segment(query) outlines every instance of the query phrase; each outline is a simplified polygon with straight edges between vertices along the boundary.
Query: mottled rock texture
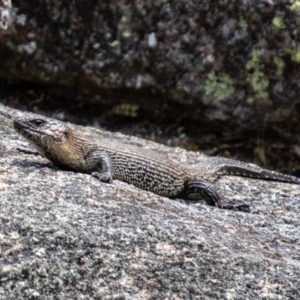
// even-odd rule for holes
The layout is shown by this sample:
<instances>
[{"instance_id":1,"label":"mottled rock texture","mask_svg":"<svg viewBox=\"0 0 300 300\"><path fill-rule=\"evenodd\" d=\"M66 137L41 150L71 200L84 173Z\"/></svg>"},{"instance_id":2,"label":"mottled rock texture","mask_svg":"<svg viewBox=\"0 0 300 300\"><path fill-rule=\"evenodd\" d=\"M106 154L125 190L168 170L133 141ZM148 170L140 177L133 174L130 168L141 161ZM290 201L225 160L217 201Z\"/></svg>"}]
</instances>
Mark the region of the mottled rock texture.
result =
<instances>
[{"instance_id":1,"label":"mottled rock texture","mask_svg":"<svg viewBox=\"0 0 300 300\"><path fill-rule=\"evenodd\" d=\"M249 214L220 210L206 205L190 206L161 197L116 180L113 184L101 183L88 175L55 169L47 160L39 156L18 152L18 148L29 148L28 144L12 128L12 118L21 112L0 107L0 299L175 299L300 299L300 263L300 193L299 186L233 177L224 177L216 183L216 188L226 201L246 201L253 204L253 213ZM201 154L170 148L143 140L89 128L76 128L92 134L109 136L127 143L132 143L161 152L183 163L197 162Z\"/></svg>"},{"instance_id":2,"label":"mottled rock texture","mask_svg":"<svg viewBox=\"0 0 300 300\"><path fill-rule=\"evenodd\" d=\"M10 23L10 17L11 5L11 1L9 0L0 0L0 31L5 31L7 30Z\"/></svg>"},{"instance_id":3,"label":"mottled rock texture","mask_svg":"<svg viewBox=\"0 0 300 300\"><path fill-rule=\"evenodd\" d=\"M46 84L72 101L99 102L105 105L120 103L136 104L138 109L168 113L175 119L183 112L190 121L217 120L227 121L226 126L241 125L257 129L277 126L279 132L282 123L289 134L299 132L299 104L300 39L299 35L300 13L300 0L261 0L257 1L239 0L228 0L212 1L208 0L152 1L45 1L26 1L14 0L11 24L6 34L0 37L1 76ZM214 123L214 130L222 130L223 125ZM180 104L180 111L170 108Z\"/></svg>"}]
</instances>

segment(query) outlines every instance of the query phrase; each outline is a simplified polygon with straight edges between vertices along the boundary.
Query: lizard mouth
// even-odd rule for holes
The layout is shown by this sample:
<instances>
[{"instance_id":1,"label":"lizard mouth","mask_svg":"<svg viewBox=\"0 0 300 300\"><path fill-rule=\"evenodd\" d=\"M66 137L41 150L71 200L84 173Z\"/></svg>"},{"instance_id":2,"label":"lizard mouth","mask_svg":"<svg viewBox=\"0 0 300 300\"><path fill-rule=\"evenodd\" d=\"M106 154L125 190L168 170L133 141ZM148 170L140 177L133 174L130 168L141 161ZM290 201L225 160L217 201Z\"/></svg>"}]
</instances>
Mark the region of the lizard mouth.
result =
<instances>
[{"instance_id":1,"label":"lizard mouth","mask_svg":"<svg viewBox=\"0 0 300 300\"><path fill-rule=\"evenodd\" d=\"M14 119L13 123L14 127L16 130L16 131L21 132L23 132L26 125L20 120L18 119Z\"/></svg>"},{"instance_id":2,"label":"lizard mouth","mask_svg":"<svg viewBox=\"0 0 300 300\"><path fill-rule=\"evenodd\" d=\"M19 118L15 118L17 119L14 119L13 124L16 131L22 135L26 136L30 136L31 134L35 132L39 132L38 130L26 122Z\"/></svg>"}]
</instances>

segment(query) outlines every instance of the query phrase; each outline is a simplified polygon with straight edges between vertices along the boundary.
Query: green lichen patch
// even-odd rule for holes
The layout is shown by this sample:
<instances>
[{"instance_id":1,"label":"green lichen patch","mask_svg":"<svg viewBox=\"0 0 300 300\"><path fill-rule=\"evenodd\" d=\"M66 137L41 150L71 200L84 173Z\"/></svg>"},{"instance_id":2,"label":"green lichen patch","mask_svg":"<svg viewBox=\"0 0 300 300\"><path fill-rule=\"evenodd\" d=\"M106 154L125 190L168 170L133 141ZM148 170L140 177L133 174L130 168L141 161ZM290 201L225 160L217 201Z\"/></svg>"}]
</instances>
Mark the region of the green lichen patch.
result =
<instances>
[{"instance_id":1,"label":"green lichen patch","mask_svg":"<svg viewBox=\"0 0 300 300\"><path fill-rule=\"evenodd\" d=\"M251 96L250 96L246 99L246 103L250 105L253 105L255 102L255 98Z\"/></svg>"},{"instance_id":2,"label":"green lichen patch","mask_svg":"<svg viewBox=\"0 0 300 300\"><path fill-rule=\"evenodd\" d=\"M247 78L247 82L249 82L255 94L254 95L255 98L267 98L268 96L267 88L269 87L269 82L268 78L266 78L265 74L260 70L261 58L261 51L257 50L253 50L252 54L252 58L250 59L246 65L246 69L248 72Z\"/></svg>"},{"instance_id":3,"label":"green lichen patch","mask_svg":"<svg viewBox=\"0 0 300 300\"><path fill-rule=\"evenodd\" d=\"M127 38L131 36L131 32L129 30L125 30L122 34L123 37Z\"/></svg>"},{"instance_id":4,"label":"green lichen patch","mask_svg":"<svg viewBox=\"0 0 300 300\"><path fill-rule=\"evenodd\" d=\"M239 19L239 25L243 28L247 28L248 26L248 24L246 20L242 17Z\"/></svg>"},{"instance_id":5,"label":"green lichen patch","mask_svg":"<svg viewBox=\"0 0 300 300\"><path fill-rule=\"evenodd\" d=\"M290 10L294 12L300 12L300 1L298 0L292 0L289 2L293 4L290 6Z\"/></svg>"},{"instance_id":6,"label":"green lichen patch","mask_svg":"<svg viewBox=\"0 0 300 300\"><path fill-rule=\"evenodd\" d=\"M300 63L300 45L298 44L295 48L286 50L286 52L290 54L291 56L292 61L297 62L295 63Z\"/></svg>"},{"instance_id":7,"label":"green lichen patch","mask_svg":"<svg viewBox=\"0 0 300 300\"><path fill-rule=\"evenodd\" d=\"M120 42L117 40L115 40L111 43L110 44L111 47L115 47L119 46Z\"/></svg>"},{"instance_id":8,"label":"green lichen patch","mask_svg":"<svg viewBox=\"0 0 300 300\"><path fill-rule=\"evenodd\" d=\"M278 17L274 17L272 21L272 26L276 29L285 29L286 27L286 26L282 18Z\"/></svg>"},{"instance_id":9,"label":"green lichen patch","mask_svg":"<svg viewBox=\"0 0 300 300\"><path fill-rule=\"evenodd\" d=\"M217 76L213 70L210 74L209 72L207 79L206 79L204 87L206 94L211 95L213 95L217 100L221 101L227 99L234 91L233 81L230 76L224 73L222 73L218 75Z\"/></svg>"},{"instance_id":10,"label":"green lichen patch","mask_svg":"<svg viewBox=\"0 0 300 300\"><path fill-rule=\"evenodd\" d=\"M98 49L100 48L101 44L100 43L97 43L93 44L93 49L97 50Z\"/></svg>"},{"instance_id":11,"label":"green lichen patch","mask_svg":"<svg viewBox=\"0 0 300 300\"><path fill-rule=\"evenodd\" d=\"M124 103L119 105L118 105L114 107L113 111L117 114L118 114L131 117L136 117L138 113L138 110L139 106L134 104Z\"/></svg>"},{"instance_id":12,"label":"green lichen patch","mask_svg":"<svg viewBox=\"0 0 300 300\"><path fill-rule=\"evenodd\" d=\"M122 16L121 21L123 23L127 23L128 22L128 18L126 16Z\"/></svg>"},{"instance_id":13,"label":"green lichen patch","mask_svg":"<svg viewBox=\"0 0 300 300\"><path fill-rule=\"evenodd\" d=\"M279 76L281 76L283 73L285 66L285 62L279 57L274 57L274 62L276 66L276 74Z\"/></svg>"}]
</instances>

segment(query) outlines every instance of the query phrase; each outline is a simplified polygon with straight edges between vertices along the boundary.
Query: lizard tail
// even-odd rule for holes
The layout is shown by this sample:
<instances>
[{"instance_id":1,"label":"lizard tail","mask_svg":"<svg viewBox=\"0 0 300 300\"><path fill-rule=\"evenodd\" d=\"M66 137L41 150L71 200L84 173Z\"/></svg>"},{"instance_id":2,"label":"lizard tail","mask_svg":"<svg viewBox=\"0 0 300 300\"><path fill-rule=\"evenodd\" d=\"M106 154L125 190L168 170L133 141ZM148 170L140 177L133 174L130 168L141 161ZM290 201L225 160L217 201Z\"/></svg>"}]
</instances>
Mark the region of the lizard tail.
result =
<instances>
[{"instance_id":1,"label":"lizard tail","mask_svg":"<svg viewBox=\"0 0 300 300\"><path fill-rule=\"evenodd\" d=\"M239 176L258 179L283 182L296 184L300 184L300 178L295 177L293 176L287 175L272 171L266 170L256 166L249 164L245 164L247 167L247 169L243 166L230 165L219 167L215 173L216 176L219 177L223 175L230 175Z\"/></svg>"}]
</instances>

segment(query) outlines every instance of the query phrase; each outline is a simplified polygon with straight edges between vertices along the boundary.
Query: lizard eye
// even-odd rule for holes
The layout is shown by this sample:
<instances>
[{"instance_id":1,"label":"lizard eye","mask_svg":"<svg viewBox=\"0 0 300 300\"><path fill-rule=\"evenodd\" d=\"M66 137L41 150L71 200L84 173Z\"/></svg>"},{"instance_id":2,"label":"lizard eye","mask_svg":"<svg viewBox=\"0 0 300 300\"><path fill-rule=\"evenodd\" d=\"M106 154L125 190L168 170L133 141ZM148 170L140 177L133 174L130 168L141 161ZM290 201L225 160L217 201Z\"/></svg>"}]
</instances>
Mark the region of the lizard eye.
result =
<instances>
[{"instance_id":1,"label":"lizard eye","mask_svg":"<svg viewBox=\"0 0 300 300\"><path fill-rule=\"evenodd\" d=\"M33 123L32 124L36 126L40 126L44 124L44 121L39 119L35 119L29 122Z\"/></svg>"}]
</instances>

